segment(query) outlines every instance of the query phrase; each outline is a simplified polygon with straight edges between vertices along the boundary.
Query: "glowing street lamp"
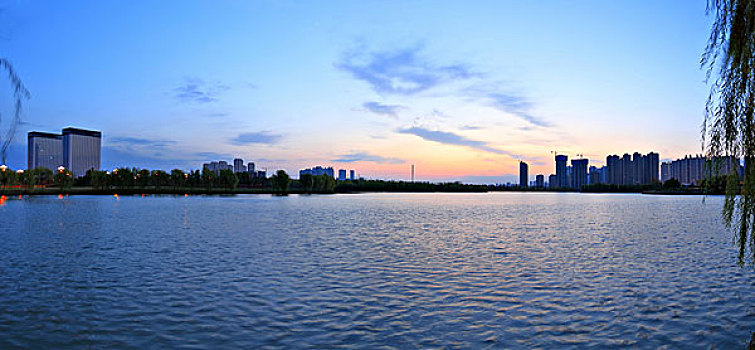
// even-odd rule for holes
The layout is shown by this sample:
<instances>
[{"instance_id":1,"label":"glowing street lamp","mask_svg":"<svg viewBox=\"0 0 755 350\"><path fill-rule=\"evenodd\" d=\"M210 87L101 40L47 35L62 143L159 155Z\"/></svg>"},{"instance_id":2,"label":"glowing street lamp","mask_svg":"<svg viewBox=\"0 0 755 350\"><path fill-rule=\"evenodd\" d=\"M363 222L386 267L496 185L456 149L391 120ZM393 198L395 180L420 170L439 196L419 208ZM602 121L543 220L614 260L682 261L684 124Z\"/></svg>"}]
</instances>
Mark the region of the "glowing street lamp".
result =
<instances>
[{"instance_id":1,"label":"glowing street lamp","mask_svg":"<svg viewBox=\"0 0 755 350\"><path fill-rule=\"evenodd\" d=\"M6 165L0 165L0 171L4 172L9 168Z\"/></svg>"},{"instance_id":2,"label":"glowing street lamp","mask_svg":"<svg viewBox=\"0 0 755 350\"><path fill-rule=\"evenodd\" d=\"M18 171L17 169L17 174L19 174L19 175L24 173L24 170L20 169Z\"/></svg>"},{"instance_id":3,"label":"glowing street lamp","mask_svg":"<svg viewBox=\"0 0 755 350\"><path fill-rule=\"evenodd\" d=\"M60 165L57 169L59 173L63 173L65 171L65 167L61 166Z\"/></svg>"}]
</instances>

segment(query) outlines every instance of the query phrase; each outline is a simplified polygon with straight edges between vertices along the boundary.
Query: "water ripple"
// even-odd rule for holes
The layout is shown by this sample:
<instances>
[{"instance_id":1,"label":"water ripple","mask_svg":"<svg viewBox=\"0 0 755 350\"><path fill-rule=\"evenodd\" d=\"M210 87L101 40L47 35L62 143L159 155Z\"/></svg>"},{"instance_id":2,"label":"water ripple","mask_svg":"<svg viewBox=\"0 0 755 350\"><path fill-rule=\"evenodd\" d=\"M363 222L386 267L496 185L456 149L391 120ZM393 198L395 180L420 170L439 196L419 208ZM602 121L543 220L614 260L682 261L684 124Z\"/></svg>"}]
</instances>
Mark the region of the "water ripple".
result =
<instances>
[{"instance_id":1,"label":"water ripple","mask_svg":"<svg viewBox=\"0 0 755 350\"><path fill-rule=\"evenodd\" d=\"M369 348L392 349L419 348L742 348L755 328L755 272L736 265L736 249L719 221L721 198L677 197L665 196L495 193L491 194L378 194L319 196L144 197L69 197L62 199L42 197L7 200L0 212L0 348Z\"/></svg>"}]
</instances>

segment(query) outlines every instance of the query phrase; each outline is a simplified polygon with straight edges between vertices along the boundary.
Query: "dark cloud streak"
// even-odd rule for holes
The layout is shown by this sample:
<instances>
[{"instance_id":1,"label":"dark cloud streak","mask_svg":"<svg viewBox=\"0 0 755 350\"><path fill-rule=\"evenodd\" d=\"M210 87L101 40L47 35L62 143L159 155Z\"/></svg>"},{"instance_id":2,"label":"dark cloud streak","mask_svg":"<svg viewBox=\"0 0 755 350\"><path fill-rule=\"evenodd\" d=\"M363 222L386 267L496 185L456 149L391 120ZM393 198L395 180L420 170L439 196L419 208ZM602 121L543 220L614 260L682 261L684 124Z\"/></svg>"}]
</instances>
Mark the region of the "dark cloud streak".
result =
<instances>
[{"instance_id":1,"label":"dark cloud streak","mask_svg":"<svg viewBox=\"0 0 755 350\"><path fill-rule=\"evenodd\" d=\"M378 93L383 93L403 95L412 95L451 81L469 78L473 75L465 65L435 65L420 57L421 46L417 46L390 51L366 53L352 53L344 55L343 59L335 64L336 68L349 73L356 79L366 82Z\"/></svg>"},{"instance_id":2,"label":"dark cloud streak","mask_svg":"<svg viewBox=\"0 0 755 350\"><path fill-rule=\"evenodd\" d=\"M397 117L399 111L405 107L398 105L393 105L383 104L373 101L363 103L363 107L368 111L377 114L381 115L385 115L393 117Z\"/></svg>"},{"instance_id":3,"label":"dark cloud streak","mask_svg":"<svg viewBox=\"0 0 755 350\"><path fill-rule=\"evenodd\" d=\"M548 127L552 126L551 123L532 115L530 111L534 105L529 101L521 96L499 93L489 93L486 97L492 101L492 106L501 111L512 114L536 126L544 127Z\"/></svg>"},{"instance_id":4,"label":"dark cloud streak","mask_svg":"<svg viewBox=\"0 0 755 350\"><path fill-rule=\"evenodd\" d=\"M451 145L464 146L478 150L502 155L515 156L509 152L491 147L487 142L469 139L469 138L449 132L432 130L420 127L411 127L409 128L398 129L397 132L407 134L415 135L425 140Z\"/></svg>"},{"instance_id":5,"label":"dark cloud streak","mask_svg":"<svg viewBox=\"0 0 755 350\"><path fill-rule=\"evenodd\" d=\"M356 153L352 153L340 155L338 159L334 159L333 162L345 163L362 162L369 162L389 164L402 164L406 162L405 160L398 158L394 158L384 157L364 152L358 152Z\"/></svg>"},{"instance_id":6,"label":"dark cloud streak","mask_svg":"<svg viewBox=\"0 0 755 350\"><path fill-rule=\"evenodd\" d=\"M236 138L231 139L231 143L237 145L260 144L275 144L280 140L282 136L278 134L274 134L266 131L262 131L260 132L242 133L235 137Z\"/></svg>"},{"instance_id":7,"label":"dark cloud streak","mask_svg":"<svg viewBox=\"0 0 755 350\"><path fill-rule=\"evenodd\" d=\"M198 103L202 104L214 102L218 100L218 96L223 92L229 89L229 87L225 85L217 83L213 84L207 84L202 79L190 78L191 79L186 79L184 83L174 89L175 95L173 96L181 102L192 103Z\"/></svg>"}]
</instances>

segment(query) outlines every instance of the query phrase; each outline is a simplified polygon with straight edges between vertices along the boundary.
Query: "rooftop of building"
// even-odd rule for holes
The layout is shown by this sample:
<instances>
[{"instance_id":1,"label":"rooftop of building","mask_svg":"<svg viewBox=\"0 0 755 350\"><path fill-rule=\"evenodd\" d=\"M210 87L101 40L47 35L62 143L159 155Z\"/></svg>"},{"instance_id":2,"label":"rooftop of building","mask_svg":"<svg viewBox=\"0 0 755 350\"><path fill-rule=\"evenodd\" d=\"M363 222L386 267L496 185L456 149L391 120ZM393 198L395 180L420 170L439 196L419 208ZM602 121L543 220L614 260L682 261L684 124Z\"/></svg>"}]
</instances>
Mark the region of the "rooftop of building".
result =
<instances>
[{"instance_id":1,"label":"rooftop of building","mask_svg":"<svg viewBox=\"0 0 755 350\"><path fill-rule=\"evenodd\" d=\"M53 133L45 132L32 131L28 133L28 138L35 137L39 137L54 138L58 138L62 137L62 135Z\"/></svg>"},{"instance_id":2,"label":"rooftop of building","mask_svg":"<svg viewBox=\"0 0 755 350\"><path fill-rule=\"evenodd\" d=\"M72 127L67 127L62 130L63 135L64 134L73 134L86 136L97 137L101 137L101 132L99 131L90 130Z\"/></svg>"}]
</instances>

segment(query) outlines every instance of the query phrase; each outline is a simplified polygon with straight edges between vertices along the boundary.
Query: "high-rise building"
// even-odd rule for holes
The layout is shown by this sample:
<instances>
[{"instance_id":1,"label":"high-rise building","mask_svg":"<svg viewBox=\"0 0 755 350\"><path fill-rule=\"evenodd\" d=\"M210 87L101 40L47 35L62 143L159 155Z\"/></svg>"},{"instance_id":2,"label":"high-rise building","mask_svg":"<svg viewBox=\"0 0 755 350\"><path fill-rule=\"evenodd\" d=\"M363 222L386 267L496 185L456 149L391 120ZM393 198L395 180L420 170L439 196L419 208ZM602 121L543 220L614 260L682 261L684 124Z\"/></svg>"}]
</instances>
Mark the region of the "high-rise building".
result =
<instances>
[{"instance_id":1,"label":"high-rise building","mask_svg":"<svg viewBox=\"0 0 755 350\"><path fill-rule=\"evenodd\" d=\"M62 130L62 135L38 132L29 132L28 137L28 168L45 167L53 170L61 166L66 167L77 177L84 176L88 170L100 170L101 148L101 132L68 127Z\"/></svg>"},{"instance_id":2,"label":"high-rise building","mask_svg":"<svg viewBox=\"0 0 755 350\"><path fill-rule=\"evenodd\" d=\"M233 161L233 171L234 173L238 173L245 172L244 162L243 159L237 158L236 157Z\"/></svg>"},{"instance_id":3,"label":"high-rise building","mask_svg":"<svg viewBox=\"0 0 755 350\"><path fill-rule=\"evenodd\" d=\"M63 165L73 173L77 178L85 175L88 170L100 170L101 154L101 132L68 127L62 130Z\"/></svg>"},{"instance_id":4,"label":"high-rise building","mask_svg":"<svg viewBox=\"0 0 755 350\"><path fill-rule=\"evenodd\" d=\"M650 152L645 156L646 160L645 171L646 171L645 180L644 184L648 184L657 183L659 180L659 154L654 152Z\"/></svg>"},{"instance_id":5,"label":"high-rise building","mask_svg":"<svg viewBox=\"0 0 755 350\"><path fill-rule=\"evenodd\" d=\"M537 188L541 188L545 187L544 180L544 176L545 175L539 174L537 175L536 176L535 185Z\"/></svg>"},{"instance_id":6,"label":"high-rise building","mask_svg":"<svg viewBox=\"0 0 755 350\"><path fill-rule=\"evenodd\" d=\"M583 186L587 185L587 179L588 159L574 159L570 162L572 163L571 186L573 188L579 189Z\"/></svg>"},{"instance_id":7,"label":"high-rise building","mask_svg":"<svg viewBox=\"0 0 755 350\"><path fill-rule=\"evenodd\" d=\"M557 179L556 175L555 174L551 174L548 178L548 188L558 188Z\"/></svg>"},{"instance_id":8,"label":"high-rise building","mask_svg":"<svg viewBox=\"0 0 755 350\"><path fill-rule=\"evenodd\" d=\"M605 166L599 168L595 166L590 166L588 172L588 181L587 181L589 185L596 184L607 183L607 167Z\"/></svg>"},{"instance_id":9,"label":"high-rise building","mask_svg":"<svg viewBox=\"0 0 755 350\"><path fill-rule=\"evenodd\" d=\"M528 187L528 178L529 180L528 171L528 164L522 161L520 161L519 166L519 186L522 187Z\"/></svg>"},{"instance_id":10,"label":"high-rise building","mask_svg":"<svg viewBox=\"0 0 755 350\"><path fill-rule=\"evenodd\" d=\"M229 164L225 161L211 161L211 162L203 164L202 168L205 169L205 168L209 171L213 171L218 175L221 170L229 170L233 171L234 170L233 166Z\"/></svg>"},{"instance_id":11,"label":"high-rise building","mask_svg":"<svg viewBox=\"0 0 755 350\"><path fill-rule=\"evenodd\" d=\"M672 178L671 173L672 162L663 162L661 165L661 182L663 183Z\"/></svg>"},{"instance_id":12,"label":"high-rise building","mask_svg":"<svg viewBox=\"0 0 755 350\"><path fill-rule=\"evenodd\" d=\"M555 155L556 169L556 181L555 186L551 182L550 186L555 188L562 187L568 187L567 166L568 157L565 155Z\"/></svg>"},{"instance_id":13,"label":"high-rise building","mask_svg":"<svg viewBox=\"0 0 755 350\"><path fill-rule=\"evenodd\" d=\"M721 157L707 158L698 154L697 156L686 156L682 159L678 159L670 163L666 162L667 173L668 179L673 178L685 185L697 185L701 181L710 177L727 175L731 173L742 174L742 168L739 159L732 157Z\"/></svg>"},{"instance_id":14,"label":"high-rise building","mask_svg":"<svg viewBox=\"0 0 755 350\"><path fill-rule=\"evenodd\" d=\"M645 182L643 178L645 174L645 158L638 152L634 152L632 156L632 161L630 166L632 175L632 180L630 184L635 185L640 184Z\"/></svg>"},{"instance_id":15,"label":"high-rise building","mask_svg":"<svg viewBox=\"0 0 755 350\"><path fill-rule=\"evenodd\" d=\"M307 169L303 169L299 171L299 175L300 177L305 174L309 174L317 176L318 175L327 175L331 177L335 177L334 174L334 168L330 167L325 168L321 166L317 166L312 168Z\"/></svg>"},{"instance_id":16,"label":"high-rise building","mask_svg":"<svg viewBox=\"0 0 755 350\"><path fill-rule=\"evenodd\" d=\"M622 156L621 160L622 174L621 185L630 185L634 183L633 175L634 175L633 171L632 162L631 156L626 153Z\"/></svg>"},{"instance_id":17,"label":"high-rise building","mask_svg":"<svg viewBox=\"0 0 755 350\"><path fill-rule=\"evenodd\" d=\"M62 135L50 133L38 132L28 132L28 169L32 169L42 167L49 169L53 171L64 164L62 153Z\"/></svg>"},{"instance_id":18,"label":"high-rise building","mask_svg":"<svg viewBox=\"0 0 755 350\"><path fill-rule=\"evenodd\" d=\"M339 169L338 172L338 180L341 181L346 181L347 177L346 178L347 170L345 169Z\"/></svg>"},{"instance_id":19,"label":"high-rise building","mask_svg":"<svg viewBox=\"0 0 755 350\"><path fill-rule=\"evenodd\" d=\"M606 157L606 167L605 171L606 173L605 177L608 184L620 185L623 175L622 173L623 169L621 165L621 159L616 155L610 155Z\"/></svg>"},{"instance_id":20,"label":"high-rise building","mask_svg":"<svg viewBox=\"0 0 755 350\"><path fill-rule=\"evenodd\" d=\"M610 155L606 157L605 175L606 183L617 185L644 185L658 182L659 178L659 154L651 152L645 155L635 152L630 156L627 152L621 157L614 155Z\"/></svg>"},{"instance_id":21,"label":"high-rise building","mask_svg":"<svg viewBox=\"0 0 755 350\"><path fill-rule=\"evenodd\" d=\"M248 162L247 165L247 172L253 176L255 176L255 163L253 162Z\"/></svg>"},{"instance_id":22,"label":"high-rise building","mask_svg":"<svg viewBox=\"0 0 755 350\"><path fill-rule=\"evenodd\" d=\"M349 178L351 181L355 181L355 170L350 170L349 173Z\"/></svg>"}]
</instances>

